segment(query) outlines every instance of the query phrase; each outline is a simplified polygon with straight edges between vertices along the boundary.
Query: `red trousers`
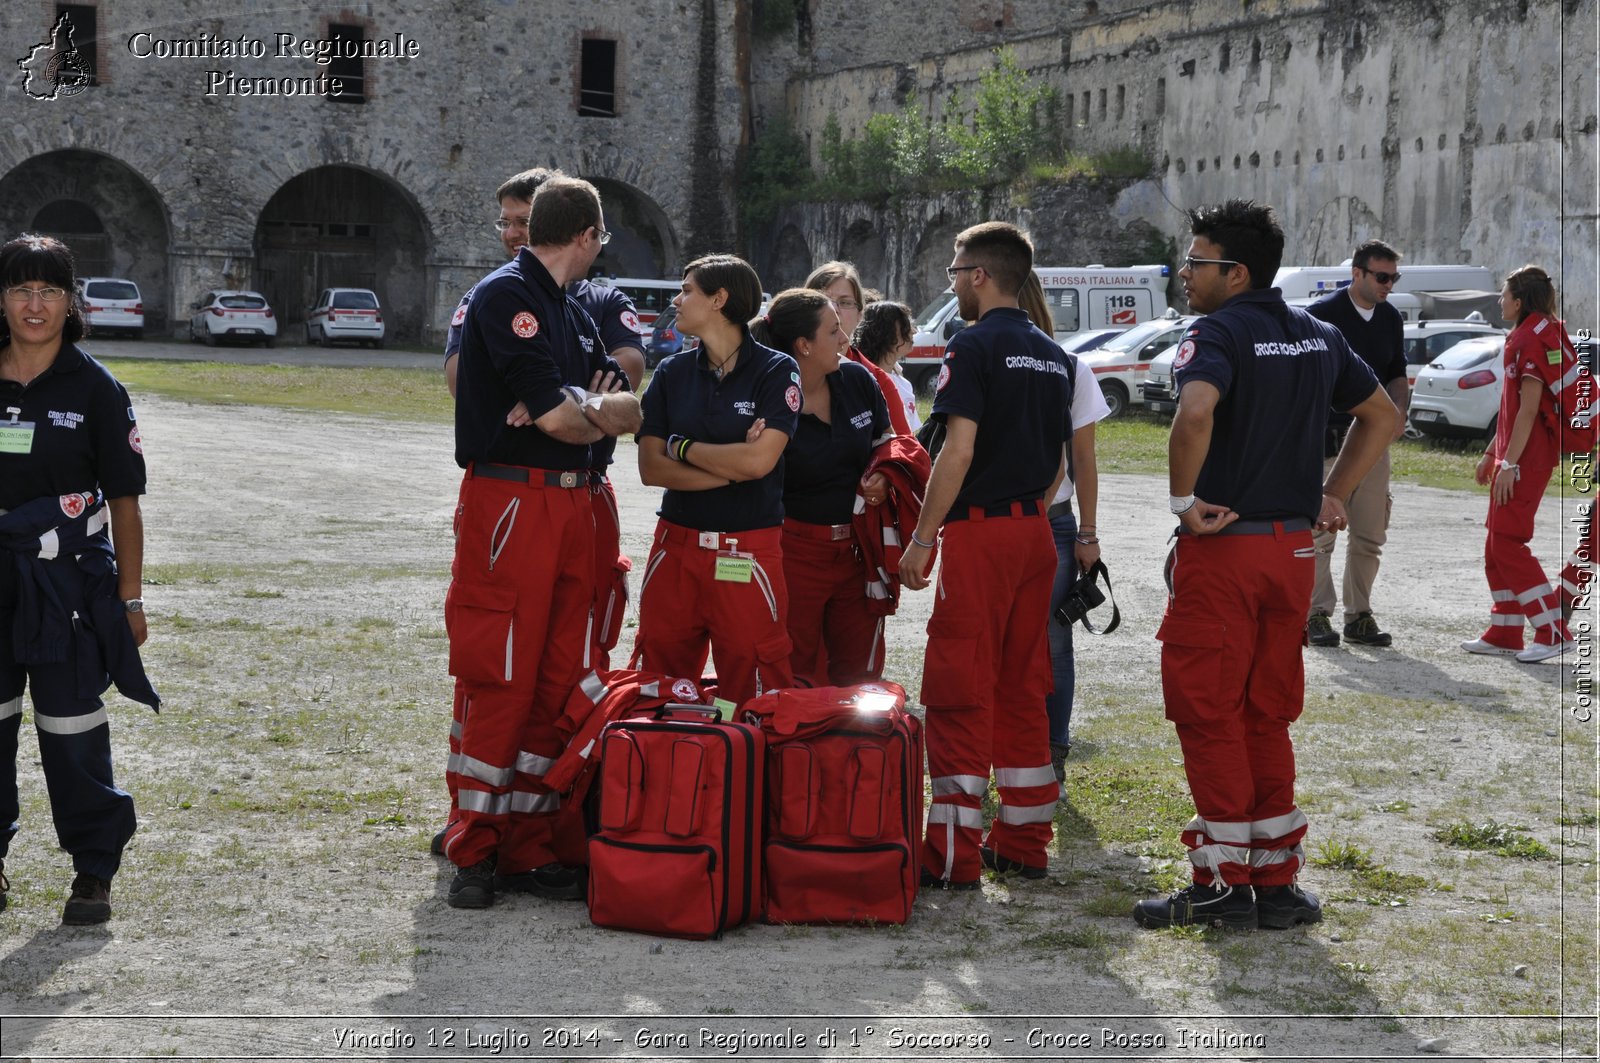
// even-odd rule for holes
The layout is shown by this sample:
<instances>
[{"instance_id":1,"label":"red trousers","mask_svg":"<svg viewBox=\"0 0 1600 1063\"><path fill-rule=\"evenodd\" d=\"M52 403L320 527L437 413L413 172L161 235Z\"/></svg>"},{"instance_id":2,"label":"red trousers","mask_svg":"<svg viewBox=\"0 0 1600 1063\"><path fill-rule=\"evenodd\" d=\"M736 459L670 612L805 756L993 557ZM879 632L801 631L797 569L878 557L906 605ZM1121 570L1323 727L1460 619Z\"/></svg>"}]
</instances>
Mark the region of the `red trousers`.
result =
<instances>
[{"instance_id":1,"label":"red trousers","mask_svg":"<svg viewBox=\"0 0 1600 1063\"><path fill-rule=\"evenodd\" d=\"M602 474L591 474L590 493L594 520L595 578L595 595L593 629L594 645L591 654L596 669L603 671L610 669L610 652L617 645L625 617L628 600L627 576L631 569L631 560L621 553L619 515L613 484Z\"/></svg>"},{"instance_id":2,"label":"red trousers","mask_svg":"<svg viewBox=\"0 0 1600 1063\"><path fill-rule=\"evenodd\" d=\"M451 672L457 679L456 711L460 727L459 745L453 751L446 775L458 809L446 835L446 853L456 866L471 866L498 852L500 872L514 873L560 860L568 848L560 840L581 832L581 808L566 809L541 777L563 749L554 725L588 663L594 567L594 525L587 486L581 476L573 489L544 485L542 471L534 469L529 484L474 476L470 469L461 490L452 578L445 605Z\"/></svg>"},{"instance_id":3,"label":"red trousers","mask_svg":"<svg viewBox=\"0 0 1600 1063\"><path fill-rule=\"evenodd\" d=\"M1484 555L1485 572L1491 595L1490 625L1481 638L1494 645L1517 649L1524 647L1524 623L1534 628L1536 643L1550 645L1571 638L1561 617L1560 597L1530 549L1536 512L1555 467L1553 462L1524 454L1511 499L1502 506L1491 501L1486 524L1487 532Z\"/></svg>"},{"instance_id":4,"label":"red trousers","mask_svg":"<svg viewBox=\"0 0 1600 1063\"><path fill-rule=\"evenodd\" d=\"M1057 556L1048 522L1041 514L947 522L933 614L930 618L920 699L926 707L926 743L932 792L921 866L935 877L952 882L973 882L981 875L982 806L992 768L1001 807L984 843L1002 856L1034 867L1045 867L1059 788L1051 767L1045 699L1053 684L1046 627Z\"/></svg>"},{"instance_id":5,"label":"red trousers","mask_svg":"<svg viewBox=\"0 0 1600 1063\"><path fill-rule=\"evenodd\" d=\"M1171 577L1172 594L1156 638L1162 641L1161 672L1166 715L1175 725L1197 814L1183 831L1196 882L1273 886L1293 882L1305 858L1301 844L1308 823L1294 799L1295 761L1288 727L1302 712L1304 687L1302 649L1315 565L1311 531L1284 531L1280 524L1274 533L1178 537Z\"/></svg>"},{"instance_id":6,"label":"red trousers","mask_svg":"<svg viewBox=\"0 0 1600 1063\"><path fill-rule=\"evenodd\" d=\"M719 697L739 703L770 690L794 685L790 667L791 644L786 628L788 599L784 576L780 529L768 528L729 533L703 532L660 520L641 583L639 621L631 667L674 676L698 677L703 674L709 650L714 659ZM734 551L755 556L749 581L717 580L718 558Z\"/></svg>"},{"instance_id":7,"label":"red trousers","mask_svg":"<svg viewBox=\"0 0 1600 1063\"><path fill-rule=\"evenodd\" d=\"M830 526L810 524L787 518L782 529L783 570L789 596L787 628L793 646L791 665L795 681L811 686L849 686L882 678L884 650L883 617L868 612L866 565L847 525L844 537L835 539Z\"/></svg>"}]
</instances>

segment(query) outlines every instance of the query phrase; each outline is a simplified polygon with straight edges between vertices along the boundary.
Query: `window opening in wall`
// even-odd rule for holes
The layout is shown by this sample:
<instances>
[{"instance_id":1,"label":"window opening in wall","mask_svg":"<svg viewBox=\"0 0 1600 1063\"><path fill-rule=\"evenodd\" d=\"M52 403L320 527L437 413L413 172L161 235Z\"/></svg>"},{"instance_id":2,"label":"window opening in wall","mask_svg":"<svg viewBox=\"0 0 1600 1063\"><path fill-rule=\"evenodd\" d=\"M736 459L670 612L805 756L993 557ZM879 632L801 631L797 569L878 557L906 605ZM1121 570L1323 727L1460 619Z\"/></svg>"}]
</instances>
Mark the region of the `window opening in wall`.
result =
<instances>
[{"instance_id":1,"label":"window opening in wall","mask_svg":"<svg viewBox=\"0 0 1600 1063\"><path fill-rule=\"evenodd\" d=\"M1065 97L1065 125L1070 129L1074 123L1074 118L1075 102L1076 98L1074 94L1068 93Z\"/></svg>"},{"instance_id":2,"label":"window opening in wall","mask_svg":"<svg viewBox=\"0 0 1600 1063\"><path fill-rule=\"evenodd\" d=\"M1195 75L1196 61L1192 59L1183 62L1180 66L1179 72L1181 76L1190 77Z\"/></svg>"},{"instance_id":3,"label":"window opening in wall","mask_svg":"<svg viewBox=\"0 0 1600 1063\"><path fill-rule=\"evenodd\" d=\"M329 28L329 38L337 42L336 53L327 67L327 74L330 79L337 78L343 83L340 95L330 95L325 98L336 102L361 103L367 99L365 88L365 60L360 56L366 39L364 27L350 24L332 24Z\"/></svg>"},{"instance_id":4,"label":"window opening in wall","mask_svg":"<svg viewBox=\"0 0 1600 1063\"><path fill-rule=\"evenodd\" d=\"M1259 73L1262 59L1261 52L1261 44L1258 38L1252 41L1250 68L1250 72L1253 74Z\"/></svg>"},{"instance_id":5,"label":"window opening in wall","mask_svg":"<svg viewBox=\"0 0 1600 1063\"><path fill-rule=\"evenodd\" d=\"M1086 125L1090 118L1091 100L1091 92L1087 91L1082 93L1083 119Z\"/></svg>"},{"instance_id":6,"label":"window opening in wall","mask_svg":"<svg viewBox=\"0 0 1600 1063\"><path fill-rule=\"evenodd\" d=\"M1155 109L1155 113L1159 117L1164 115L1166 99L1166 78L1158 78L1156 86Z\"/></svg>"},{"instance_id":7,"label":"window opening in wall","mask_svg":"<svg viewBox=\"0 0 1600 1063\"><path fill-rule=\"evenodd\" d=\"M57 3L55 7L55 21L59 22L61 16L66 15L72 24L71 43L80 56L87 75L87 84L94 85L100 83L98 50L96 41L98 35L96 7L85 4L73 4Z\"/></svg>"},{"instance_id":8,"label":"window opening in wall","mask_svg":"<svg viewBox=\"0 0 1600 1063\"><path fill-rule=\"evenodd\" d=\"M1219 65L1219 72L1225 72L1229 70L1231 63L1231 46L1228 42L1224 42L1221 46Z\"/></svg>"},{"instance_id":9,"label":"window opening in wall","mask_svg":"<svg viewBox=\"0 0 1600 1063\"><path fill-rule=\"evenodd\" d=\"M592 38L582 40L580 79L580 101L578 113L583 116L613 117L617 115L616 98L616 40Z\"/></svg>"},{"instance_id":10,"label":"window opening in wall","mask_svg":"<svg viewBox=\"0 0 1600 1063\"><path fill-rule=\"evenodd\" d=\"M1107 116L1107 89L1101 88L1098 92L1098 116L1099 120L1104 121Z\"/></svg>"},{"instance_id":11,"label":"window opening in wall","mask_svg":"<svg viewBox=\"0 0 1600 1063\"><path fill-rule=\"evenodd\" d=\"M1124 85L1118 85L1116 91L1116 101L1115 116L1118 121L1123 119L1125 111L1125 106L1126 90Z\"/></svg>"}]
</instances>

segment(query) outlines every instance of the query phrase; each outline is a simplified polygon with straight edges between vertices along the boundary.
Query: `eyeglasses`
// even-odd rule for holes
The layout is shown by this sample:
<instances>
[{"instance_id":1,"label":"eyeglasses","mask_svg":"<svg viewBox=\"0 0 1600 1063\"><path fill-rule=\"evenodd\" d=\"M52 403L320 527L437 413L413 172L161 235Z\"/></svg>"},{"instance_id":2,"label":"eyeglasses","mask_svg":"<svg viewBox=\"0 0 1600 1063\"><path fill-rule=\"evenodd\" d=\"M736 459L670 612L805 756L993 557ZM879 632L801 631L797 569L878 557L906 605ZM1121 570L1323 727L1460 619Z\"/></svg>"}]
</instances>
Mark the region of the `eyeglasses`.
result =
<instances>
[{"instance_id":1,"label":"eyeglasses","mask_svg":"<svg viewBox=\"0 0 1600 1063\"><path fill-rule=\"evenodd\" d=\"M66 290L58 287L32 288L24 286L17 286L4 289L5 297L14 303L24 304L32 300L36 296L45 303L51 303L59 301L67 295Z\"/></svg>"},{"instance_id":2,"label":"eyeglasses","mask_svg":"<svg viewBox=\"0 0 1600 1063\"><path fill-rule=\"evenodd\" d=\"M859 309L859 305L854 299L834 299L833 304L837 310L855 310Z\"/></svg>"},{"instance_id":3,"label":"eyeglasses","mask_svg":"<svg viewBox=\"0 0 1600 1063\"><path fill-rule=\"evenodd\" d=\"M1198 258L1188 255L1183 261L1182 269L1192 270L1196 265L1207 264L1213 264L1229 268L1241 264L1236 260L1229 260Z\"/></svg>"},{"instance_id":4,"label":"eyeglasses","mask_svg":"<svg viewBox=\"0 0 1600 1063\"><path fill-rule=\"evenodd\" d=\"M1397 283L1401 278L1402 274L1398 272L1375 271L1359 266L1357 268L1370 275L1381 285L1391 285Z\"/></svg>"},{"instance_id":5,"label":"eyeglasses","mask_svg":"<svg viewBox=\"0 0 1600 1063\"><path fill-rule=\"evenodd\" d=\"M530 221L530 216L525 216L510 218L500 218L492 224L497 232L503 233L511 229L527 229Z\"/></svg>"},{"instance_id":6,"label":"eyeglasses","mask_svg":"<svg viewBox=\"0 0 1600 1063\"><path fill-rule=\"evenodd\" d=\"M946 267L945 271L948 279L953 281L958 273L973 270L982 269L983 267L979 265L969 265L967 266L952 266Z\"/></svg>"},{"instance_id":7,"label":"eyeglasses","mask_svg":"<svg viewBox=\"0 0 1600 1063\"><path fill-rule=\"evenodd\" d=\"M603 246L609 243L613 234L609 231L597 225L592 227L597 235L599 243Z\"/></svg>"}]
</instances>

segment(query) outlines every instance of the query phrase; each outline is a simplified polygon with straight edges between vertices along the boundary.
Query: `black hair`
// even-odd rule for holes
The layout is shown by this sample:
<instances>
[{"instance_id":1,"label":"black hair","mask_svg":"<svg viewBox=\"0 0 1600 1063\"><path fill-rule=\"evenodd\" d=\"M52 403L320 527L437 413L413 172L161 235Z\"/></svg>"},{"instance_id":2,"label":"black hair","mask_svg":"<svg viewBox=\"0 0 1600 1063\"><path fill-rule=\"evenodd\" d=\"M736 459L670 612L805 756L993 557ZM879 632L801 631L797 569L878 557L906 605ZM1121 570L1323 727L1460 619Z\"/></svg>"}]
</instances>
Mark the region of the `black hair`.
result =
<instances>
[{"instance_id":1,"label":"black hair","mask_svg":"<svg viewBox=\"0 0 1600 1063\"><path fill-rule=\"evenodd\" d=\"M1195 208L1186 212L1194 236L1205 238L1218 246L1222 257L1242 264L1248 269L1253 290L1270 288L1281 263L1285 241L1283 232L1272 208L1249 200L1233 199L1218 205Z\"/></svg>"},{"instance_id":2,"label":"black hair","mask_svg":"<svg viewBox=\"0 0 1600 1063\"><path fill-rule=\"evenodd\" d=\"M528 242L530 246L561 247L571 242L588 228L599 225L601 217L600 195L593 185L583 180L562 176L550 176L539 186L533 197L530 213Z\"/></svg>"},{"instance_id":3,"label":"black hair","mask_svg":"<svg viewBox=\"0 0 1600 1063\"><path fill-rule=\"evenodd\" d=\"M914 335L914 327L910 309L906 305L891 301L879 301L870 304L864 309L853 338L853 344L865 356L880 367L900 343Z\"/></svg>"},{"instance_id":4,"label":"black hair","mask_svg":"<svg viewBox=\"0 0 1600 1063\"><path fill-rule=\"evenodd\" d=\"M958 254L964 251L973 265L982 266L1004 294L1014 297L1019 293L1033 265L1033 245L1025 233L1013 224L1001 222L987 222L965 229L955 239L955 249Z\"/></svg>"},{"instance_id":5,"label":"black hair","mask_svg":"<svg viewBox=\"0 0 1600 1063\"><path fill-rule=\"evenodd\" d=\"M1532 313L1538 311L1554 318L1556 310L1556 292L1551 278L1543 268L1533 265L1527 265L1507 275L1505 285L1512 297L1521 301L1521 311L1518 318L1518 324Z\"/></svg>"},{"instance_id":6,"label":"black hair","mask_svg":"<svg viewBox=\"0 0 1600 1063\"><path fill-rule=\"evenodd\" d=\"M496 192L496 201L510 197L522 200L531 200L539 187L549 178L566 176L562 171L540 167L535 167L515 174L500 185Z\"/></svg>"},{"instance_id":7,"label":"black hair","mask_svg":"<svg viewBox=\"0 0 1600 1063\"><path fill-rule=\"evenodd\" d=\"M752 319L749 323L752 338L763 345L793 356L797 354L795 346L799 339L815 336L822 322L824 312L832 309L831 301L820 291L807 288L790 288L779 293L762 316Z\"/></svg>"},{"instance_id":8,"label":"black hair","mask_svg":"<svg viewBox=\"0 0 1600 1063\"><path fill-rule=\"evenodd\" d=\"M1388 260L1398 262L1402 256L1397 250L1382 240L1372 239L1363 243L1356 248L1352 257L1352 264L1356 267L1365 270L1373 259Z\"/></svg>"},{"instance_id":9,"label":"black hair","mask_svg":"<svg viewBox=\"0 0 1600 1063\"><path fill-rule=\"evenodd\" d=\"M712 254L695 259L683 269L683 278L692 278L696 286L709 295L724 289L728 295L721 309L723 316L733 323L742 326L755 316L760 307L762 299L760 280L754 268L742 258L729 254Z\"/></svg>"},{"instance_id":10,"label":"black hair","mask_svg":"<svg viewBox=\"0 0 1600 1063\"><path fill-rule=\"evenodd\" d=\"M46 285L61 288L67 293L68 307L62 338L65 343L77 343L86 333L82 308L76 288L75 265L71 251L64 243L51 237L25 233L0 246L0 290L31 282L42 282ZM9 323L0 315L0 345L8 344L11 340Z\"/></svg>"}]
</instances>

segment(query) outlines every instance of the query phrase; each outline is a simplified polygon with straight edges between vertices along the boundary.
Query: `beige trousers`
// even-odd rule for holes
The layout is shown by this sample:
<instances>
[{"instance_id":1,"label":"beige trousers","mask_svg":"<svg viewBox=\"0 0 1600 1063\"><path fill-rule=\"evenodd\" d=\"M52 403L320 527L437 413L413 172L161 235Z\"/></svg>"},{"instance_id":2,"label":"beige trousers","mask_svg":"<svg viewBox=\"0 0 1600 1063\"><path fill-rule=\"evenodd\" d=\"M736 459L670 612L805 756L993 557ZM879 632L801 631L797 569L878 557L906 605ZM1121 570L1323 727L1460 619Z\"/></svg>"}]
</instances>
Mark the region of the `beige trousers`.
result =
<instances>
[{"instance_id":1,"label":"beige trousers","mask_svg":"<svg viewBox=\"0 0 1600 1063\"><path fill-rule=\"evenodd\" d=\"M1391 463L1389 452L1387 448L1345 502L1348 522L1343 588L1344 622L1349 624L1361 613L1371 611L1371 591L1380 567L1382 548L1386 541L1392 506L1390 491ZM1332 616L1337 603L1331 571L1331 558L1337 536L1336 532L1314 533L1315 573L1310 612ZM1334 458L1325 461L1324 476L1332 467Z\"/></svg>"}]
</instances>

